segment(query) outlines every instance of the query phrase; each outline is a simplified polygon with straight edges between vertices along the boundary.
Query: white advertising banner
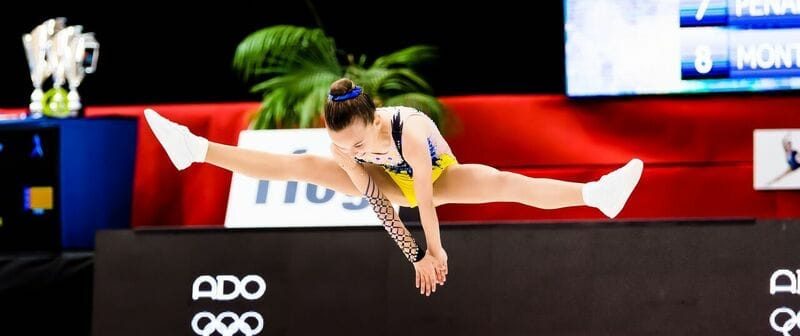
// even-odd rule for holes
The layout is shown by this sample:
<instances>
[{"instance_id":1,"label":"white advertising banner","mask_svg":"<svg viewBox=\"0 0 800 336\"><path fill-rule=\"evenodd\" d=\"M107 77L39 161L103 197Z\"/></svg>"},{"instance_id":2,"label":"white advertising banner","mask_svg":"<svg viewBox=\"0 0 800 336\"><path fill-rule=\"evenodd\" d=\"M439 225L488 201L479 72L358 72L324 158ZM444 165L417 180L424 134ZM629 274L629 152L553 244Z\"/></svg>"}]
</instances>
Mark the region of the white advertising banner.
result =
<instances>
[{"instance_id":1,"label":"white advertising banner","mask_svg":"<svg viewBox=\"0 0 800 336\"><path fill-rule=\"evenodd\" d=\"M224 227L234 228L277 227L363 226L381 224L364 197L350 196L319 186L302 181L270 181L253 178L234 172L232 180ZM284 130L244 130L239 137L238 147L279 154L297 154L306 153L332 158L330 151L330 140L325 129L288 129ZM290 170L295 167L284 167Z\"/></svg>"},{"instance_id":2,"label":"white advertising banner","mask_svg":"<svg viewBox=\"0 0 800 336\"><path fill-rule=\"evenodd\" d=\"M771 129L767 130L754 130L754 189L759 190L782 189L800 189L800 156L797 151L800 147L800 129Z\"/></svg>"}]
</instances>

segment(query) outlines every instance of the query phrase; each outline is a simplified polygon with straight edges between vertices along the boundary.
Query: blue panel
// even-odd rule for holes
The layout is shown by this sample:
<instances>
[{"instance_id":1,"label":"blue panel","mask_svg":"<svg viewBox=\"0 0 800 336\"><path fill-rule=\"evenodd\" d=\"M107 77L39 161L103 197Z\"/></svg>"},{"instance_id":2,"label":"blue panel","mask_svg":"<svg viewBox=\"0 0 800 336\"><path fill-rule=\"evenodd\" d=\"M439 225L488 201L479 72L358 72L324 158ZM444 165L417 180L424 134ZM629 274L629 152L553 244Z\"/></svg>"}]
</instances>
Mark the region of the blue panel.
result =
<instances>
[{"instance_id":1,"label":"blue panel","mask_svg":"<svg viewBox=\"0 0 800 336\"><path fill-rule=\"evenodd\" d=\"M125 228L130 226L134 164L137 135L136 119L77 119L61 121L61 187L62 241L64 249L90 249L94 247L94 232L101 228Z\"/></svg>"}]
</instances>

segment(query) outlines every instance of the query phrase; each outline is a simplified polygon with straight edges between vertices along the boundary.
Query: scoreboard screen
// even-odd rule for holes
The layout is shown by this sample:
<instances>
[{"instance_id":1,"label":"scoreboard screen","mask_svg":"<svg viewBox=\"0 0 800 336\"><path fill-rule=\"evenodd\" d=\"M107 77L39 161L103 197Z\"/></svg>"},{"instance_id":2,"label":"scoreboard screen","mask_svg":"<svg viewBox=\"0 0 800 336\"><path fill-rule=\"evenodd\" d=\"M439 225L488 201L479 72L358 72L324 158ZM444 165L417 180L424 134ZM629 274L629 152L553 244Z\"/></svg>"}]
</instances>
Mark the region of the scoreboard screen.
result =
<instances>
[{"instance_id":1,"label":"scoreboard screen","mask_svg":"<svg viewBox=\"0 0 800 336\"><path fill-rule=\"evenodd\" d=\"M800 0L565 0L565 51L567 96L603 96L649 94L800 90Z\"/></svg>"}]
</instances>

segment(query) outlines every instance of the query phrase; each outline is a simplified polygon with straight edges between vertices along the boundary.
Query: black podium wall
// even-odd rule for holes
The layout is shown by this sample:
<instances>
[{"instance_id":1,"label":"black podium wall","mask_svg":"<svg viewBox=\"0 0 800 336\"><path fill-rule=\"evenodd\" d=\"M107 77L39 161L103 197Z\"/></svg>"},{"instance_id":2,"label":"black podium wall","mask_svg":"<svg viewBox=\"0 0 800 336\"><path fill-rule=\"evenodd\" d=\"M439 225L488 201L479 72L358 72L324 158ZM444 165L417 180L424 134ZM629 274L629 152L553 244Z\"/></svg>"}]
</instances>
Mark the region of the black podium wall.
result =
<instances>
[{"instance_id":1,"label":"black podium wall","mask_svg":"<svg viewBox=\"0 0 800 336\"><path fill-rule=\"evenodd\" d=\"M414 286L414 271L381 227L352 228L118 231L102 231L97 238L93 325L93 335L196 335L191 322L201 314L215 318L228 314L221 325L230 326L243 314L251 314L244 329L257 327L256 313L263 322L260 335L707 335L779 335L770 324L770 315L781 307L800 310L800 295L785 293L770 294L770 278L777 270L800 270L797 241L800 236L800 221L728 221L716 222L479 225L443 226L442 239L451 261L448 282L429 297L421 296ZM779 328L796 328L793 315L785 312L775 316ZM199 319L194 328L204 329L212 318ZM223 277L222 288L215 292L212 283ZM263 279L263 286L245 279ZM422 231L415 227L415 237L422 238ZM786 276L777 282L790 283ZM244 282L240 293L235 285Z\"/></svg>"}]
</instances>

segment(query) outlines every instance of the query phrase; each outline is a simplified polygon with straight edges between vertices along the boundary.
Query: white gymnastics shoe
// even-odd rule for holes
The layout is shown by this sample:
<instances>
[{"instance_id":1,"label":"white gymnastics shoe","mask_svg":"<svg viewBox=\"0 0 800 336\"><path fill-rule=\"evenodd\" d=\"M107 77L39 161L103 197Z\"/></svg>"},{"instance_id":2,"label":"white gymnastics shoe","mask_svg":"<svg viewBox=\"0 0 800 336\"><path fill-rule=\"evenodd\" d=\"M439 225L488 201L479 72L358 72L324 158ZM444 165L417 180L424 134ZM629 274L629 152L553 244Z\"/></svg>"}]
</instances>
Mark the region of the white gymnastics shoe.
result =
<instances>
[{"instance_id":1,"label":"white gymnastics shoe","mask_svg":"<svg viewBox=\"0 0 800 336\"><path fill-rule=\"evenodd\" d=\"M187 127L173 122L163 117L155 111L151 109L145 109L144 113L147 121L152 131L167 153L169 158L178 170L182 170L188 167L194 162L204 162L208 148L208 140L203 137L197 136L190 132Z\"/></svg>"},{"instance_id":2,"label":"white gymnastics shoe","mask_svg":"<svg viewBox=\"0 0 800 336\"><path fill-rule=\"evenodd\" d=\"M634 158L624 166L603 176L597 181L586 183L582 190L583 199L586 205L598 208L603 214L610 218L616 217L622 209L639 181L643 170L643 163L639 158Z\"/></svg>"}]
</instances>

